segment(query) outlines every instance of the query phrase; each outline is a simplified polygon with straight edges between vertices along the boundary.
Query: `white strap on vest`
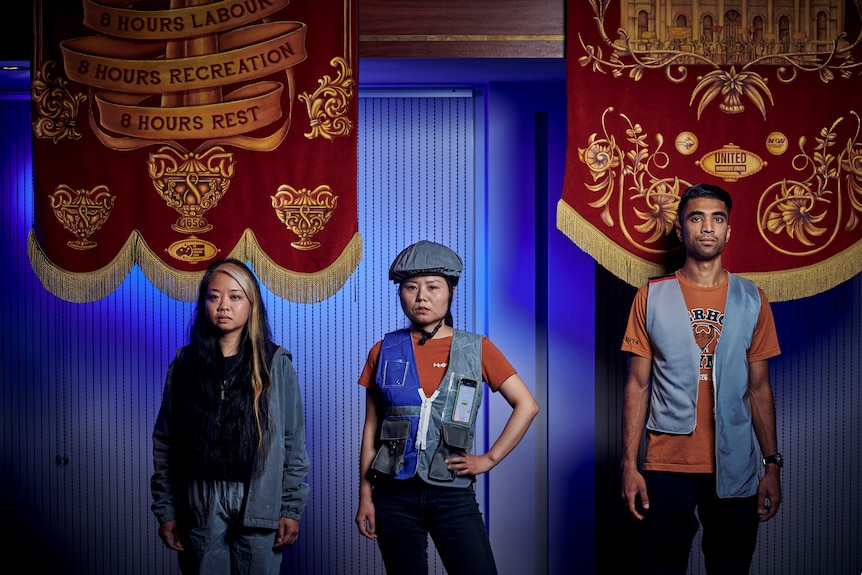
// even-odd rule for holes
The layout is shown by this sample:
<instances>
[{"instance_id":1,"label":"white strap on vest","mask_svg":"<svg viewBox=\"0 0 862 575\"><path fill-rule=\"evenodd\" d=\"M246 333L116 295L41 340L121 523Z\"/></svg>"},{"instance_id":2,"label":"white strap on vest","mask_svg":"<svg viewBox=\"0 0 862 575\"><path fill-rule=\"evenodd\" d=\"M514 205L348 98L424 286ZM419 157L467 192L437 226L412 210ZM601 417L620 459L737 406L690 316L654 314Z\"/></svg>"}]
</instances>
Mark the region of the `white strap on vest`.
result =
<instances>
[{"instance_id":1,"label":"white strap on vest","mask_svg":"<svg viewBox=\"0 0 862 575\"><path fill-rule=\"evenodd\" d=\"M420 388L418 391L422 401L418 426L417 435L415 443L416 448L420 450L425 450L427 443L427 434L430 421L433 401L439 394L439 388L434 392L430 398L425 398L424 390Z\"/></svg>"}]
</instances>

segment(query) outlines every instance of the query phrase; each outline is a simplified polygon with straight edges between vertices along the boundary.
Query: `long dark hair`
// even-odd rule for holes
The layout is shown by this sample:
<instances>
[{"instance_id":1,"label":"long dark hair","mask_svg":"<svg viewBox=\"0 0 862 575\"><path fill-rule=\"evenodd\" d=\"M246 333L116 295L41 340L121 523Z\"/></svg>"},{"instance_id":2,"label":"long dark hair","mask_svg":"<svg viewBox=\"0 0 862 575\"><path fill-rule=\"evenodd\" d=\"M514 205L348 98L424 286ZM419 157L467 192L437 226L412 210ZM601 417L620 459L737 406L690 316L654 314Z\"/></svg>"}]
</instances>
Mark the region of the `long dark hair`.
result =
<instances>
[{"instance_id":1,"label":"long dark hair","mask_svg":"<svg viewBox=\"0 0 862 575\"><path fill-rule=\"evenodd\" d=\"M194 314L189 327L189 343L183 350L174 388L181 394L177 399L184 429L183 438L188 465L202 477L214 479L247 480L253 471L261 469L265 458L264 444L270 430L268 398L272 383L269 366L277 346L272 342L270 329L258 281L249 268L238 259L226 259L212 263L201 280ZM220 334L207 317L206 306L209 285L218 273L225 273L238 282L249 302L249 318L243 330L237 357L223 358L218 342Z\"/></svg>"}]
</instances>

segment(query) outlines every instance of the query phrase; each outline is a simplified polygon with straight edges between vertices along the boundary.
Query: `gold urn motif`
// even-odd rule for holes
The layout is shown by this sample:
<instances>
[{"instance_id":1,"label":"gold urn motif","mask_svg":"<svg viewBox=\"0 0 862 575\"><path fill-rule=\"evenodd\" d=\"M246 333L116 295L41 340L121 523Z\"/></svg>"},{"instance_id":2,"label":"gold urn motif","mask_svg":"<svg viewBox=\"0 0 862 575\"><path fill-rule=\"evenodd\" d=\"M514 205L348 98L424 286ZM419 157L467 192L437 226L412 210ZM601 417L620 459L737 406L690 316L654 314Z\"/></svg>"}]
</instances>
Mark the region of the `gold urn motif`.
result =
<instances>
[{"instance_id":1,"label":"gold urn motif","mask_svg":"<svg viewBox=\"0 0 862 575\"><path fill-rule=\"evenodd\" d=\"M277 193L271 197L272 205L277 215L287 228L299 237L299 241L291 242L291 246L300 250L310 250L318 248L321 243L310 240L314 235L324 228L336 207L338 197L333 194L329 186L325 185L320 185L312 191L305 188L298 190L288 185L284 184L278 187Z\"/></svg>"},{"instance_id":2,"label":"gold urn motif","mask_svg":"<svg viewBox=\"0 0 862 575\"><path fill-rule=\"evenodd\" d=\"M168 206L179 212L180 216L171 227L177 232L189 234L197 234L209 231L212 227L204 216L207 211L216 206L229 187L234 172L235 162L232 154L217 146L200 153L194 152L181 152L173 148L165 146L149 157L148 166L149 175L158 193L165 201Z\"/></svg>"},{"instance_id":3,"label":"gold urn motif","mask_svg":"<svg viewBox=\"0 0 862 575\"><path fill-rule=\"evenodd\" d=\"M64 184L60 184L53 194L49 196L53 212L65 229L76 236L75 240L67 242L68 247L78 250L85 250L93 248L98 244L88 238L103 225L110 215L116 198L109 193L107 186L103 185L97 186L91 190L81 189L75 190Z\"/></svg>"}]
</instances>

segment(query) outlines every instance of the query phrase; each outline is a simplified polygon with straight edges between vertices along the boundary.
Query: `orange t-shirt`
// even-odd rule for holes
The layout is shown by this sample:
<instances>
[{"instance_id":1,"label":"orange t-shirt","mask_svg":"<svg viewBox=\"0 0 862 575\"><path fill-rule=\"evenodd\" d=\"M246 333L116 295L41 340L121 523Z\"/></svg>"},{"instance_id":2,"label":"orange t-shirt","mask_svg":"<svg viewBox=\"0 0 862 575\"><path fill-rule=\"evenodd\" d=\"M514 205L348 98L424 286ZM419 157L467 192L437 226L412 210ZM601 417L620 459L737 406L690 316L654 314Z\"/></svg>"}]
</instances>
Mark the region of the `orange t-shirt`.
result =
<instances>
[{"instance_id":1,"label":"orange t-shirt","mask_svg":"<svg viewBox=\"0 0 862 575\"><path fill-rule=\"evenodd\" d=\"M413 333L413 348L420 382L426 397L430 397L440 384L447 370L452 337L430 339L423 345L418 345L419 335ZM517 372L502 353L487 337L483 336L481 353L482 361L482 378L492 391L497 391L502 383ZM376 385L376 372L382 341L378 341L370 350L364 367L359 379L359 384L367 388Z\"/></svg>"},{"instance_id":2,"label":"orange t-shirt","mask_svg":"<svg viewBox=\"0 0 862 575\"><path fill-rule=\"evenodd\" d=\"M692 434L682 435L661 433L647 430L647 448L644 466L646 470L681 471L695 473L715 473L714 390L712 376L712 359L723 325L728 282L712 287L702 287L688 282L677 272L676 276L681 288L691 321L693 335L702 351L701 368L696 407L696 425ZM631 309L623 343L622 350L647 358L652 358L653 353L649 337L646 330L646 303L648 287L643 285L637 293ZM771 308L763 292L759 290L761 301L760 311L747 357L748 363L764 360L779 354L780 350Z\"/></svg>"}]
</instances>

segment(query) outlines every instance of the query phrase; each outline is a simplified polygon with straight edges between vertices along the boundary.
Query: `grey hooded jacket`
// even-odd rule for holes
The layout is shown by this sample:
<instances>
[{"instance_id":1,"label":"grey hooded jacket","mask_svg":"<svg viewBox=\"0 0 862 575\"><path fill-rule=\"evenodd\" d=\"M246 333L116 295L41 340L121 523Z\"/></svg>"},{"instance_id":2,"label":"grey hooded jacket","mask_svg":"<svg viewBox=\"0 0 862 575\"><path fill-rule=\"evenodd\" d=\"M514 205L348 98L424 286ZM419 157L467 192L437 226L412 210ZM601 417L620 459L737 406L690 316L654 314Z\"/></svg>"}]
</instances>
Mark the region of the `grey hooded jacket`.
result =
<instances>
[{"instance_id":1,"label":"grey hooded jacket","mask_svg":"<svg viewBox=\"0 0 862 575\"><path fill-rule=\"evenodd\" d=\"M304 482L310 467L307 451L303 409L297 377L290 352L279 346L270 367L273 385L270 395L270 413L275 427L268 449L265 469L252 479L248 487L246 504L243 510L242 525L249 527L277 529L281 517L299 520L306 506L310 487ZM173 468L170 461L178 461L171 453L176 444L172 431L175 414L172 409L172 394L173 374L177 361L176 357L169 368L164 389L162 403L152 434L154 472L151 479L152 509L159 523L183 517L197 524L182 527L201 526L205 519L205 510L198 509L190 495L195 492L190 484L192 480L189 470Z\"/></svg>"}]
</instances>

